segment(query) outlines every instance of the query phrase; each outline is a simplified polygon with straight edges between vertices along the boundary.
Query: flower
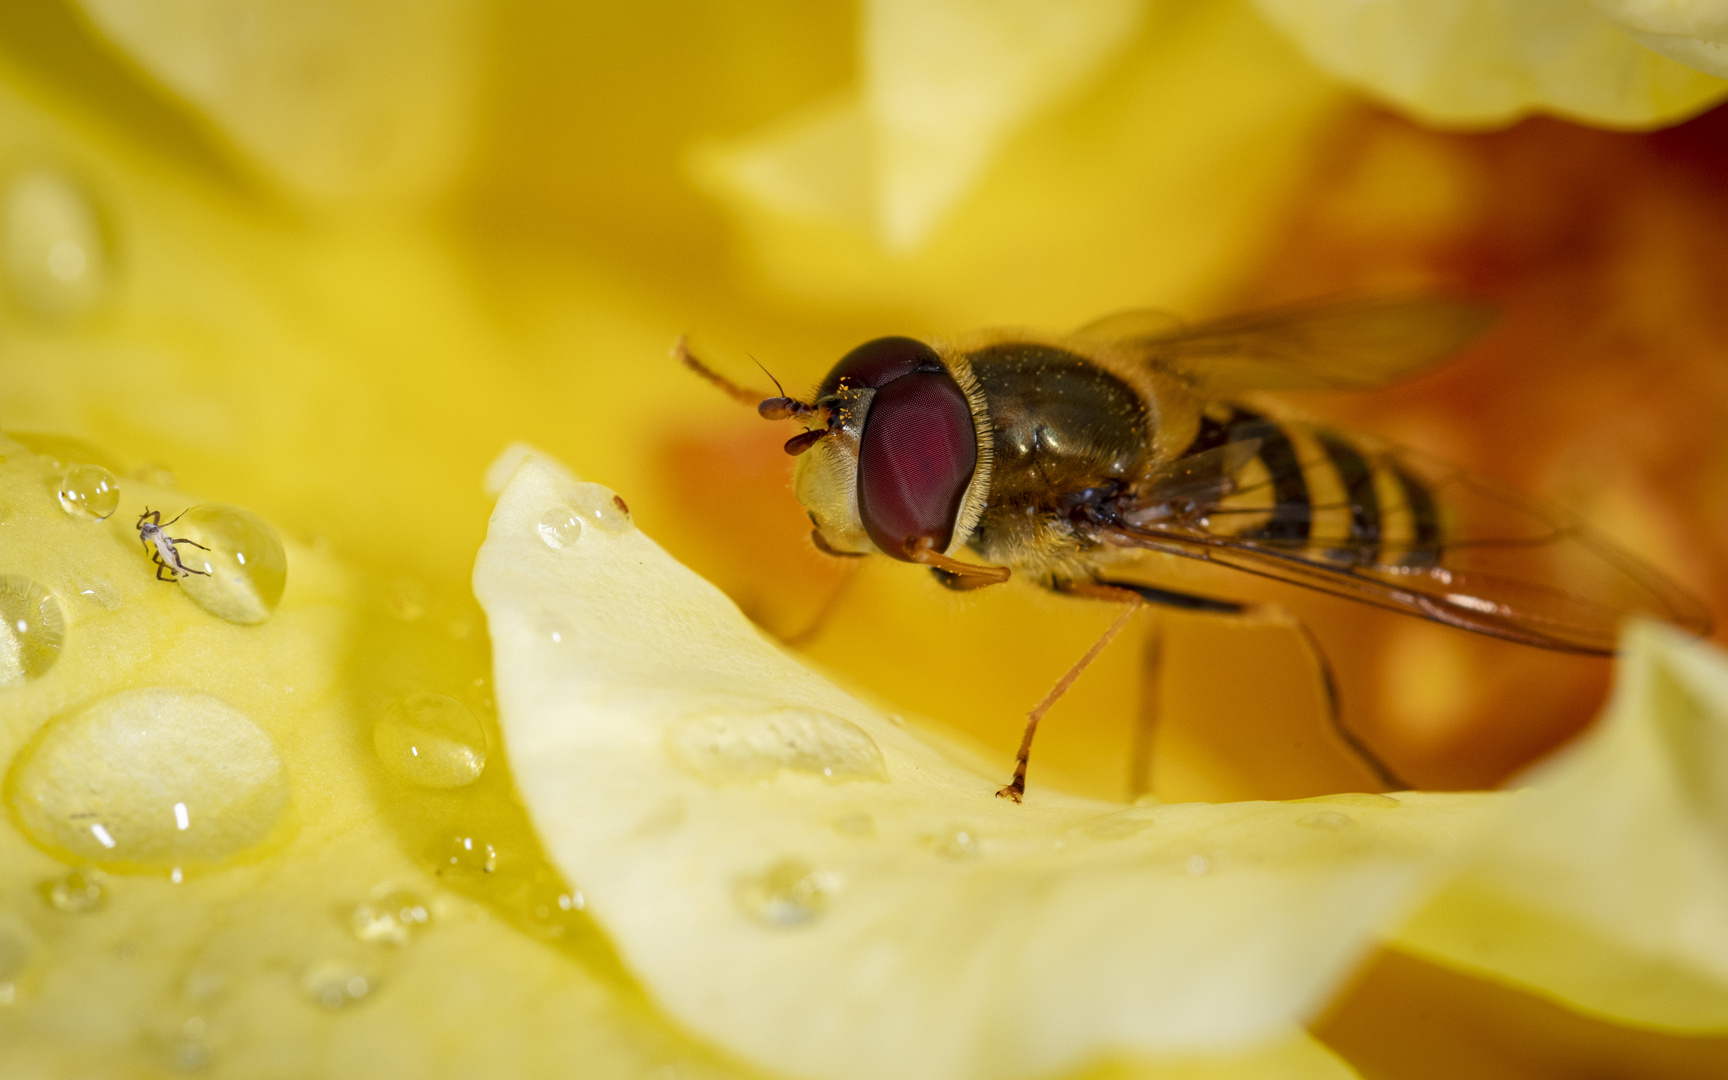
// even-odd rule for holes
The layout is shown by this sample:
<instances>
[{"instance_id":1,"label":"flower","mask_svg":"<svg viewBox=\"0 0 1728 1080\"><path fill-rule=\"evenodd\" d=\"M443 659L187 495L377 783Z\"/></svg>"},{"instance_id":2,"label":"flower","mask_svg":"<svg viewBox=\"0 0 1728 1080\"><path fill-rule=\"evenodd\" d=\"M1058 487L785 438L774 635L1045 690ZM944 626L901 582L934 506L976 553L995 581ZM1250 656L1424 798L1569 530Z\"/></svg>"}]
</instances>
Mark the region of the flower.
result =
<instances>
[{"instance_id":1,"label":"flower","mask_svg":"<svg viewBox=\"0 0 1728 1080\"><path fill-rule=\"evenodd\" d=\"M1016 720L1110 613L1015 592L956 604L921 577L868 566L808 652L857 695L786 659L644 533L788 637L811 622L842 576L805 547L774 434L661 359L678 332L739 373L749 351L794 385L865 336L1015 322L1057 328L1147 302L1200 313L1334 290L1463 285L1507 308L1504 330L1430 383L1317 407L1571 502L1638 552L1721 598L1718 261L1716 114L1650 138L1536 121L1491 136L1440 135L1370 109L1306 57L1363 82L1393 53L1358 54L1272 4L865 4L862 31L826 8L435 6L411 27L378 3L144 5L43 0L0 18L0 423L0 600L27 602L26 627L1 653L0 733L10 816L0 838L0 1073L102 1069L473 1075L745 1074L776 1061L813 1074L905 1059L905 1038L827 1057L770 1005L819 997L849 1047L892 1015L850 964L811 963L874 895L894 927L942 933L931 953L1093 983L1086 1010L970 990L946 964L904 965L883 979L931 1006L909 1019L1010 1028L915 1064L976 1070L1003 1053L1056 1070L1115 1053L1122 1073L1327 1076L1463 1051L1422 1045L1447 1009L1517 1029L1522 1052L1555 1062L1586 1045L1659 1063L1717 1047L1720 929L1695 907L1715 888L1714 654L1642 630L1610 724L1532 793L1294 803L1368 782L1324 728L1316 683L1286 638L1184 618L1165 627L1176 664L1151 783L1166 805L1122 806L1140 642L1122 640L1051 717L1025 813L966 797L1019 735ZM1594 711L1607 665L1516 651L1318 601L1301 609L1336 657L1360 730L1436 788L1495 785L1577 731ZM1709 68L1716 32L1701 7L1557 4L1502 41L1501 66L1585 35L1613 62L1504 80L1547 88L1461 119L1500 122L1527 108L1631 127L1668 123L1715 100L1720 84L1603 31L1598 9L1685 61ZM133 524L147 505L174 513L222 499L280 536L288 584L263 624L233 624L154 572ZM525 438L626 496L630 522L549 520L486 540L486 463ZM81 465L114 474L119 507L100 524L55 495ZM1119 901L1152 877L1184 918L1124 929ZM563 730L534 694L576 680L605 704ZM1641 830L1579 838L1551 823L1598 811L1598 788ZM556 563L531 603L498 582L536 565L498 551L514 542ZM585 588L587 622L537 627L543 597ZM1695 887L1640 891L1593 871L1634 862ZM1021 922L1029 951L967 947L966 932ZM652 647L707 658L710 686L678 667L632 668ZM572 818L561 785L577 775L617 789ZM584 552L627 550L643 561L609 568L599 596ZM467 582L484 539L494 589L482 614ZM976 885L998 871L1015 888L1050 887L1046 908ZM1445 52L1426 91L1458 87L1470 57ZM1150 1028L1108 1006L1180 997ZM861 694L944 720L899 728ZM871 792L892 800L865 820L825 810ZM646 741L572 760L575 737ZM608 656L607 680L561 657L589 649ZM651 619L645 594L702 622ZM32 636L49 596L62 638ZM494 649L520 632L553 654ZM1199 963L1178 931L1211 928ZM527 465L497 513L521 511ZM619 841L621 821L659 839Z\"/></svg>"}]
</instances>

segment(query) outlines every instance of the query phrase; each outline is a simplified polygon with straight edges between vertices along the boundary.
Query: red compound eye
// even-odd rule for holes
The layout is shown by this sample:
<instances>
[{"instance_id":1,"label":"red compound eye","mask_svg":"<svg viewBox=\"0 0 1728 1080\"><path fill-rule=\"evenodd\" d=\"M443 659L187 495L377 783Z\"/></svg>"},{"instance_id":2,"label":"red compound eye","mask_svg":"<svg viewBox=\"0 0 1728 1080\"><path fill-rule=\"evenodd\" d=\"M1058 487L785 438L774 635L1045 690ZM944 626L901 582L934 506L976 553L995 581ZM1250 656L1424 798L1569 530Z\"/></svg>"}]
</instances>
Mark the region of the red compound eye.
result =
<instances>
[{"instance_id":1,"label":"red compound eye","mask_svg":"<svg viewBox=\"0 0 1728 1080\"><path fill-rule=\"evenodd\" d=\"M914 370L880 386L869 405L860 442L857 481L858 503L863 525L873 541L883 552L903 560L909 541L930 537L937 552L944 552L951 541L965 490L977 464L977 439L967 399L947 370Z\"/></svg>"},{"instance_id":2,"label":"red compound eye","mask_svg":"<svg viewBox=\"0 0 1728 1080\"><path fill-rule=\"evenodd\" d=\"M886 337L873 340L857 347L839 360L817 391L818 400L837 392L842 382L855 389L879 388L914 371L940 372L944 370L936 352L925 343L907 337Z\"/></svg>"}]
</instances>

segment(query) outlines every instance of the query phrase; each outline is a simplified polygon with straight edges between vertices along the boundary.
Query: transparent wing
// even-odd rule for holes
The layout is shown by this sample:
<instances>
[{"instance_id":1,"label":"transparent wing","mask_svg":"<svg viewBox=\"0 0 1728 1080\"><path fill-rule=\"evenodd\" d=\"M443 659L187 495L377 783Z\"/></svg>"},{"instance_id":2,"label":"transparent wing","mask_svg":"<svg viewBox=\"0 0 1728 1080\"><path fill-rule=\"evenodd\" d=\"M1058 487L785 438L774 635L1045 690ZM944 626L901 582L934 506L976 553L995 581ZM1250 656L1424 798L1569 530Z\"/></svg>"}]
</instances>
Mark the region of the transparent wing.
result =
<instances>
[{"instance_id":1,"label":"transparent wing","mask_svg":"<svg viewBox=\"0 0 1728 1080\"><path fill-rule=\"evenodd\" d=\"M1172 464L1131 495L1121 498L1100 532L1105 542L1199 559L1490 635L1547 649L1612 654L1623 619L1634 614L1652 615L1702 635L1710 630L1710 614L1696 599L1587 528L1571 515L1410 451L1343 437L1310 425L1280 424L1266 432L1246 431L1257 447L1251 461L1227 460L1215 448ZM1340 446L1364 468L1340 469ZM1293 463L1305 470L1299 497L1289 471Z\"/></svg>"},{"instance_id":2,"label":"transparent wing","mask_svg":"<svg viewBox=\"0 0 1728 1080\"><path fill-rule=\"evenodd\" d=\"M1167 314L1150 310L1125 312L1096 321L1076 332L1078 338L1108 344L1139 361L1158 366L1218 394L1281 389L1363 389L1385 385L1424 370L1456 353L1488 327L1493 312L1482 304L1433 296L1407 296L1294 306L1185 326Z\"/></svg>"}]
</instances>

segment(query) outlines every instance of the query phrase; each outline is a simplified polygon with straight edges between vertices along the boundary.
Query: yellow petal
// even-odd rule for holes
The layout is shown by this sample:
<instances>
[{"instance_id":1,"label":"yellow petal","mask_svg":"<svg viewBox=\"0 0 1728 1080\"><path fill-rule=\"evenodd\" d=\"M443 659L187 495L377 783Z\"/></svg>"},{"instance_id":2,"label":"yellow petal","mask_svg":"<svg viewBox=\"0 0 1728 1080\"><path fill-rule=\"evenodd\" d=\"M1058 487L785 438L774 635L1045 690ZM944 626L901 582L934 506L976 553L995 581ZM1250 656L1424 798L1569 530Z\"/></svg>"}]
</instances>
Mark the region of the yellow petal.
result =
<instances>
[{"instance_id":1,"label":"yellow petal","mask_svg":"<svg viewBox=\"0 0 1728 1080\"><path fill-rule=\"evenodd\" d=\"M1505 125L1530 112L1544 112L1609 127L1648 128L1674 123L1728 96L1728 84L1642 46L1589 0L1255 0L1268 19L1289 33L1320 67L1431 123L1477 127Z\"/></svg>"},{"instance_id":2,"label":"yellow petal","mask_svg":"<svg viewBox=\"0 0 1728 1080\"><path fill-rule=\"evenodd\" d=\"M531 456L502 493L473 577L492 632L501 722L522 795L555 863L577 882L629 966L670 1014L705 1037L773 1070L808 1077L997 1077L1046 1074L1110 1056L1231 1051L1282 1034L1325 1001L1379 926L1412 898L1494 801L1491 795L1342 796L1318 802L1122 806L1064 796L1035 786L1023 806L993 796L1004 777L973 769L837 687L764 638L719 591L676 563L637 529L609 489L573 481Z\"/></svg>"},{"instance_id":3,"label":"yellow petal","mask_svg":"<svg viewBox=\"0 0 1728 1080\"><path fill-rule=\"evenodd\" d=\"M89 20L144 69L207 116L249 157L294 194L320 202L363 203L375 214L420 205L439 192L459 165L466 146L479 40L477 6L472 0L437 0L413 5L411 18L399 5L368 0L337 0L257 3L246 0L77 0Z\"/></svg>"},{"instance_id":4,"label":"yellow petal","mask_svg":"<svg viewBox=\"0 0 1728 1080\"><path fill-rule=\"evenodd\" d=\"M1710 644L1693 641L1664 625L1645 623L1630 627L1614 697L1598 731L1539 772L1483 852L1396 939L1399 946L1434 960L1516 983L1607 1019L1690 1032L1728 1032L1728 658Z\"/></svg>"}]
</instances>

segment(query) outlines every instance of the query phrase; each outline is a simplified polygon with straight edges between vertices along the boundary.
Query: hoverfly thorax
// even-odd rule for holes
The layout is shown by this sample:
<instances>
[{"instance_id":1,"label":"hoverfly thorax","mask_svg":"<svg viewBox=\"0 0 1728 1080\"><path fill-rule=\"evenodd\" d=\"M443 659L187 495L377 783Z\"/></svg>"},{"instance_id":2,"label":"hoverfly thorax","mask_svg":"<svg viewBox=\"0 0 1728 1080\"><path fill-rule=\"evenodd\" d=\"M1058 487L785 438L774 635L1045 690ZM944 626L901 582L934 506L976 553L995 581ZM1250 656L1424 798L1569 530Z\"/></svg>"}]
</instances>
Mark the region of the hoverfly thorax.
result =
<instances>
[{"instance_id":1,"label":"hoverfly thorax","mask_svg":"<svg viewBox=\"0 0 1728 1080\"><path fill-rule=\"evenodd\" d=\"M903 336L871 340L841 358L818 389L811 419L823 418L817 439L799 454L794 493L810 513L822 545L836 552L862 553L875 550L904 561L927 562L947 555L964 542L988 481L988 425L981 421L981 404L975 393L968 393L969 371L945 361L932 346Z\"/></svg>"}]
</instances>

